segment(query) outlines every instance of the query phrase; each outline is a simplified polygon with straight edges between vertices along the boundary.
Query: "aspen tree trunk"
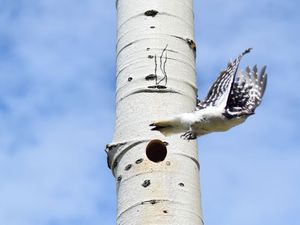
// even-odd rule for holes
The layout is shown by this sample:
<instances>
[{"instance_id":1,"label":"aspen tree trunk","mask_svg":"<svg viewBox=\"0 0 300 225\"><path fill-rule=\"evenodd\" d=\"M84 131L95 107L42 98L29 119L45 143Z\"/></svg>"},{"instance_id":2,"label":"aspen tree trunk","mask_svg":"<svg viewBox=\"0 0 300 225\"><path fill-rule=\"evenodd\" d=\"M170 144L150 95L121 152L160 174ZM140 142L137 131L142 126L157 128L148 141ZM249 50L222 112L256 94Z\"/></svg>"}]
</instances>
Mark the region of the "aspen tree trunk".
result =
<instances>
[{"instance_id":1,"label":"aspen tree trunk","mask_svg":"<svg viewBox=\"0 0 300 225\"><path fill-rule=\"evenodd\" d=\"M158 119L163 119L171 115L194 111L196 103L195 66L196 47L194 43L193 16L193 0L118 0L116 4L118 20L116 92L116 121L113 142L107 146L108 164L116 180L117 190L117 225L199 225L203 224L200 201L199 168L197 149L197 142L182 140L179 135L165 137L158 132L150 130L149 124Z\"/></svg>"}]
</instances>

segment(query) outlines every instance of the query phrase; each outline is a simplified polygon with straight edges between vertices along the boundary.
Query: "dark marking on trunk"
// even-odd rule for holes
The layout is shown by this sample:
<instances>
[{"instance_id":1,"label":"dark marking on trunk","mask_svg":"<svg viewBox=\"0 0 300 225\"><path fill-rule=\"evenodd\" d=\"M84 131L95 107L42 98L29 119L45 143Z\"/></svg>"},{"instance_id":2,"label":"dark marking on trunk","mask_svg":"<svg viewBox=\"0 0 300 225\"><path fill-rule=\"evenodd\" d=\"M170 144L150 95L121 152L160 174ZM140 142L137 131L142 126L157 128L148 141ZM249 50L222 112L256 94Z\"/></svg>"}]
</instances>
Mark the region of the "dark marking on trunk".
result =
<instances>
[{"instance_id":1,"label":"dark marking on trunk","mask_svg":"<svg viewBox=\"0 0 300 225\"><path fill-rule=\"evenodd\" d=\"M196 44L192 39L186 38L186 41L191 49L193 50L194 58L196 58Z\"/></svg>"},{"instance_id":2,"label":"dark marking on trunk","mask_svg":"<svg viewBox=\"0 0 300 225\"><path fill-rule=\"evenodd\" d=\"M122 51L136 42L135 40L134 42L132 42L128 44L123 47L118 51L117 56L118 58L118 56Z\"/></svg>"},{"instance_id":3,"label":"dark marking on trunk","mask_svg":"<svg viewBox=\"0 0 300 225\"><path fill-rule=\"evenodd\" d=\"M152 204L150 203L154 200L147 200L145 201L141 201L129 207L125 210L121 212L120 213L117 217L117 221L120 217L122 217L123 214L131 210L132 209L141 205ZM164 199L157 199L153 201L157 202L155 204L167 202L173 203L177 203L175 202L170 200ZM137 210L138 212L138 209Z\"/></svg>"},{"instance_id":4,"label":"dark marking on trunk","mask_svg":"<svg viewBox=\"0 0 300 225\"><path fill-rule=\"evenodd\" d=\"M167 55L167 49L168 45L166 45L166 46L163 50L160 57L160 69L163 75L164 75L163 78L162 78L158 81L156 81L156 85L158 86L162 81L165 81L165 84L161 86L166 86L167 84L167 80L168 76L167 78L166 67L166 63L168 58ZM163 62L163 58L164 56L164 60Z\"/></svg>"},{"instance_id":5,"label":"dark marking on trunk","mask_svg":"<svg viewBox=\"0 0 300 225\"><path fill-rule=\"evenodd\" d=\"M195 59L196 57L196 45L194 41L195 40L193 40L189 38L184 38L179 36L173 35L171 35L172 37L185 41L193 51L194 57Z\"/></svg>"},{"instance_id":6,"label":"dark marking on trunk","mask_svg":"<svg viewBox=\"0 0 300 225\"><path fill-rule=\"evenodd\" d=\"M172 93L182 95L184 94L176 90L172 89L166 87L166 88L160 86L158 89L156 86L151 86L147 88L142 88L135 90L134 90L130 93L124 96L119 99L120 102L126 98L132 95L142 93Z\"/></svg>"},{"instance_id":7,"label":"dark marking on trunk","mask_svg":"<svg viewBox=\"0 0 300 225\"><path fill-rule=\"evenodd\" d=\"M200 169L200 165L197 159L189 155L182 153L177 153L177 154L185 157L190 159L195 163L198 168L199 171Z\"/></svg>"},{"instance_id":8,"label":"dark marking on trunk","mask_svg":"<svg viewBox=\"0 0 300 225\"><path fill-rule=\"evenodd\" d=\"M150 180L145 180L142 184L143 187L145 188L149 186L150 186L151 182Z\"/></svg>"},{"instance_id":9,"label":"dark marking on trunk","mask_svg":"<svg viewBox=\"0 0 300 225\"><path fill-rule=\"evenodd\" d=\"M150 200L150 202L152 205L156 204L157 201L155 200Z\"/></svg>"},{"instance_id":10,"label":"dark marking on trunk","mask_svg":"<svg viewBox=\"0 0 300 225\"><path fill-rule=\"evenodd\" d=\"M118 164L118 162L116 160L113 164L113 170Z\"/></svg>"},{"instance_id":11,"label":"dark marking on trunk","mask_svg":"<svg viewBox=\"0 0 300 225\"><path fill-rule=\"evenodd\" d=\"M155 89L153 88L161 89L165 89L168 87L161 85L151 85L153 86L148 86L148 88L152 88Z\"/></svg>"},{"instance_id":12,"label":"dark marking on trunk","mask_svg":"<svg viewBox=\"0 0 300 225\"><path fill-rule=\"evenodd\" d=\"M122 175L121 175L119 176L118 176L117 180L119 183L122 179Z\"/></svg>"},{"instance_id":13,"label":"dark marking on trunk","mask_svg":"<svg viewBox=\"0 0 300 225\"><path fill-rule=\"evenodd\" d=\"M143 162L143 159L141 158L137 160L134 162L137 164L139 164Z\"/></svg>"},{"instance_id":14,"label":"dark marking on trunk","mask_svg":"<svg viewBox=\"0 0 300 225\"><path fill-rule=\"evenodd\" d=\"M144 13L145 16L149 16L154 17L158 14L158 11L151 9L153 10L149 10Z\"/></svg>"},{"instance_id":15,"label":"dark marking on trunk","mask_svg":"<svg viewBox=\"0 0 300 225\"><path fill-rule=\"evenodd\" d=\"M126 171L130 170L132 166L132 164L128 164L125 168Z\"/></svg>"},{"instance_id":16,"label":"dark marking on trunk","mask_svg":"<svg viewBox=\"0 0 300 225\"><path fill-rule=\"evenodd\" d=\"M166 89L167 82L167 78L166 65L168 59L167 54L167 49L168 45L165 45L167 46L163 49L161 54L159 58L159 67L161 72L163 76L159 78L157 72L158 65L156 53L154 56L150 55L147 57L151 59L154 58L154 74L151 74L145 77L146 80L155 80L155 85L151 85L147 87L153 89Z\"/></svg>"},{"instance_id":17,"label":"dark marking on trunk","mask_svg":"<svg viewBox=\"0 0 300 225\"><path fill-rule=\"evenodd\" d=\"M154 74L150 74L146 76L145 79L145 80L150 81L156 79L156 75Z\"/></svg>"}]
</instances>

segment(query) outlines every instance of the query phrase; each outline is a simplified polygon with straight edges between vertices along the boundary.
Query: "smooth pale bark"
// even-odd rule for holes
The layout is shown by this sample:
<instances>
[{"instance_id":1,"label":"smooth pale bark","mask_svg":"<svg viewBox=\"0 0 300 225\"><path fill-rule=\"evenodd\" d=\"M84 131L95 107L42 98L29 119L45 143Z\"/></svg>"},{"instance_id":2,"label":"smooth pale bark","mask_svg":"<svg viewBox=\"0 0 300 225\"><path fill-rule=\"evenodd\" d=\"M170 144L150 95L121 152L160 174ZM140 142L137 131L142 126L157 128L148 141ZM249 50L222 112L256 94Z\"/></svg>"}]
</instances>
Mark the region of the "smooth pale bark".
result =
<instances>
[{"instance_id":1,"label":"smooth pale bark","mask_svg":"<svg viewBox=\"0 0 300 225\"><path fill-rule=\"evenodd\" d=\"M197 89L195 82L195 54L193 20L193 0L117 0L118 27L117 50L116 121L113 142L107 146L108 163L116 179L118 207L117 214L117 225L162 225L198 225L203 224L200 200L199 169L197 146L197 142L182 140L179 135L165 137L156 131L151 131L149 125L153 121L184 112L191 112L195 109Z\"/></svg>"}]
</instances>

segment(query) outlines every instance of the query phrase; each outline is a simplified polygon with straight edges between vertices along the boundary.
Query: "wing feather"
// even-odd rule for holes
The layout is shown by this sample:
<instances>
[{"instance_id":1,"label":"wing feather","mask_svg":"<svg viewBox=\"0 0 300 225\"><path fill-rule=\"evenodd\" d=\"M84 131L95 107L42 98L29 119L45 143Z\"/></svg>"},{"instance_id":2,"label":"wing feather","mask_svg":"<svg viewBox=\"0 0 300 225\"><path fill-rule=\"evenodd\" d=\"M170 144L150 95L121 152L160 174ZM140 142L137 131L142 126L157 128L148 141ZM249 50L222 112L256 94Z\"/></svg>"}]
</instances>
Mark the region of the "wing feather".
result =
<instances>
[{"instance_id":1,"label":"wing feather","mask_svg":"<svg viewBox=\"0 0 300 225\"><path fill-rule=\"evenodd\" d=\"M253 114L255 110L260 104L265 91L266 86L267 82L266 65L262 69L258 75L258 70L256 65L251 69L248 65L244 71L237 71L237 78L234 82L230 94L228 98L228 102L226 108L227 113L231 115L238 114L242 115L243 114Z\"/></svg>"},{"instance_id":2,"label":"wing feather","mask_svg":"<svg viewBox=\"0 0 300 225\"><path fill-rule=\"evenodd\" d=\"M231 91L235 78L239 65L240 61L243 56L251 51L251 48L248 48L234 60L229 62L226 69L222 71L221 72L219 76L210 89L206 97L203 101L199 101L197 105L196 110L199 110L205 108L209 106L216 106L225 108L227 104L228 97Z\"/></svg>"}]
</instances>

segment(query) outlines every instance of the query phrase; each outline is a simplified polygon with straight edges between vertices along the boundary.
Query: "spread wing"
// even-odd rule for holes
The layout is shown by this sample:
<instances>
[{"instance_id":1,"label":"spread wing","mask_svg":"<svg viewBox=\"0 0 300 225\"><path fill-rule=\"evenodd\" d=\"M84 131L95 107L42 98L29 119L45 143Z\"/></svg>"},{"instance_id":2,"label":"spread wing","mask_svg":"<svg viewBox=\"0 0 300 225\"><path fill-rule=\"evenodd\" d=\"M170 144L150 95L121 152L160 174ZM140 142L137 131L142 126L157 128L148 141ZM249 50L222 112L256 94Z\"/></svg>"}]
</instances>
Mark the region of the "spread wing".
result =
<instances>
[{"instance_id":1,"label":"spread wing","mask_svg":"<svg viewBox=\"0 0 300 225\"><path fill-rule=\"evenodd\" d=\"M205 108L209 106L216 106L225 108L229 94L230 94L232 87L238 68L240 61L243 56L251 51L251 48L248 48L233 61L228 63L227 68L221 72L219 76L210 89L206 97L203 101L199 101L197 104L196 110L199 110Z\"/></svg>"},{"instance_id":2,"label":"spread wing","mask_svg":"<svg viewBox=\"0 0 300 225\"><path fill-rule=\"evenodd\" d=\"M262 98L264 94L267 82L266 65L261 69L259 75L256 64L252 69L248 66L245 71L237 71L237 78L234 82L229 96L228 95L228 100L227 104L226 109L230 114L247 113L254 113L255 109L260 105Z\"/></svg>"}]
</instances>

